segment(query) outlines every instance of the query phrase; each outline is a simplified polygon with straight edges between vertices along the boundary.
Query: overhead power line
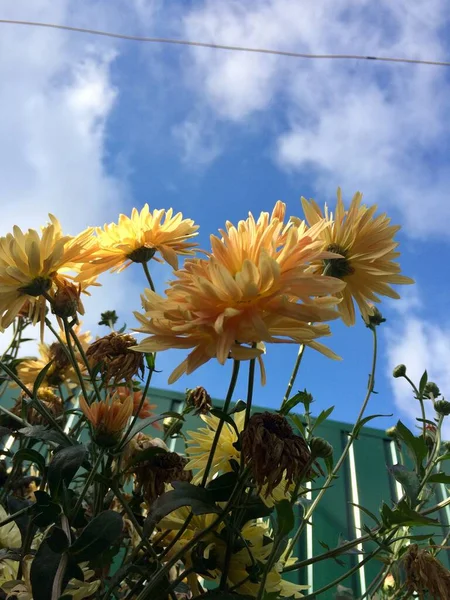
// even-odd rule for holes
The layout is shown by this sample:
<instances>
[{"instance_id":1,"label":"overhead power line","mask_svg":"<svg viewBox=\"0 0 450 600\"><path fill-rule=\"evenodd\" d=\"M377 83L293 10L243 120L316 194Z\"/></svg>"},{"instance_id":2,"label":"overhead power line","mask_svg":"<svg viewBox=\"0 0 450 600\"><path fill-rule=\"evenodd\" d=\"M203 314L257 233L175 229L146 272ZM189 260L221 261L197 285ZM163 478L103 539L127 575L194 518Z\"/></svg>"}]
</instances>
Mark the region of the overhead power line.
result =
<instances>
[{"instance_id":1,"label":"overhead power line","mask_svg":"<svg viewBox=\"0 0 450 600\"><path fill-rule=\"evenodd\" d=\"M399 63L415 64L450 67L450 62L419 59L413 59L394 57L373 56L346 54L319 54L303 53L270 49L239 46L185 40L166 38L136 36L104 31L69 26L65 25L50 23L16 20L0 19L0 23L5 24L40 27L63 30L138 42L155 43L207 48L248 53L255 53L288 57L294 58L313 59L361 60L366 60Z\"/></svg>"}]
</instances>

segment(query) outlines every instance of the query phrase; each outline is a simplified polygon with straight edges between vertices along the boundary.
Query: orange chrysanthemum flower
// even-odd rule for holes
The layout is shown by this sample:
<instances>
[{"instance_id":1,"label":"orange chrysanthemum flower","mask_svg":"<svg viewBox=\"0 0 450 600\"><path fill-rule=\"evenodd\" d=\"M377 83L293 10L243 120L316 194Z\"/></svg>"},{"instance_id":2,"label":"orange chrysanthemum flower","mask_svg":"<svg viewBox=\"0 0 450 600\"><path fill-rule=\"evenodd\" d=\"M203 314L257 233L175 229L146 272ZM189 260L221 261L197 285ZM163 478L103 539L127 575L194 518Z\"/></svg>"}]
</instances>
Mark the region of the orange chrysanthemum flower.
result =
<instances>
[{"instance_id":1,"label":"orange chrysanthemum flower","mask_svg":"<svg viewBox=\"0 0 450 600\"><path fill-rule=\"evenodd\" d=\"M314 340L329 333L329 327L321 322L339 317L334 308L336 299L329 295L341 291L346 284L334 278L309 273L309 265L315 261L335 258L335 254L321 251L322 243L312 238L320 232L322 225L318 224L308 235L299 228L283 222L285 205L278 201L271 216L263 212L257 222L252 215L236 227L228 222L221 239L211 236L212 252L207 259L194 259L186 262L184 268L176 272L177 279L171 283L165 298L147 289L142 297L145 314L134 313L142 326L139 331L151 334L135 348L143 352L150 352L173 348L194 348L187 358L172 374L169 381L174 381L184 373L190 373L213 357L223 364L227 358L248 359L263 354L261 343L304 343L330 356L336 355Z\"/></svg>"},{"instance_id":2,"label":"orange chrysanthemum flower","mask_svg":"<svg viewBox=\"0 0 450 600\"><path fill-rule=\"evenodd\" d=\"M361 204L362 194L358 192L354 195L349 210L345 211L340 190L338 188L336 212L334 216L325 205L324 214L314 201L302 198L302 205L307 221L314 228L325 219L327 225L316 234L312 234L315 240L321 240L323 250L339 254L340 258L331 262L326 260L316 261L314 270L316 274L325 273L344 281L347 285L337 294L343 301L337 306L345 325L355 324L355 300L365 321L374 313L370 302L380 302L377 294L396 299L401 297L392 289L391 284L412 284L414 280L400 274L400 265L394 261L400 254L395 251L399 243L394 241L394 236L401 227L390 225L390 219L384 214L374 216L378 206L367 207Z\"/></svg>"},{"instance_id":3,"label":"orange chrysanthemum flower","mask_svg":"<svg viewBox=\"0 0 450 600\"><path fill-rule=\"evenodd\" d=\"M157 404L151 404L147 398L144 401L140 410L139 409L142 400L143 392L138 390L131 390L125 386L119 386L115 390L121 402L125 402L128 397L131 396L133 402L133 406L132 415L137 417L141 419L147 418L153 415L153 411L157 408ZM156 428L159 428L157 423L155 423Z\"/></svg>"},{"instance_id":4,"label":"orange chrysanthemum flower","mask_svg":"<svg viewBox=\"0 0 450 600\"><path fill-rule=\"evenodd\" d=\"M118 223L105 224L104 228L96 228L96 241L97 247L89 263L84 266L77 280L82 280L99 274L108 270L115 272L120 272L129 266L132 262L145 263L151 259L159 260L154 253L159 252L164 260L171 265L174 269L178 269L178 255L194 255L193 248L197 245L189 240L197 234L198 226L190 219L184 219L181 212L173 216L173 210L155 210L151 213L149 207L146 203L140 213L135 207L132 211L131 218L121 213Z\"/></svg>"},{"instance_id":5,"label":"orange chrysanthemum flower","mask_svg":"<svg viewBox=\"0 0 450 600\"><path fill-rule=\"evenodd\" d=\"M122 434L133 411L133 399L129 394L123 401L118 394L108 395L105 400L94 402L89 406L83 396L80 397L80 407L86 417L92 425L94 430L94 438L97 444L106 447L110 447L116 445L120 439Z\"/></svg>"},{"instance_id":6,"label":"orange chrysanthemum flower","mask_svg":"<svg viewBox=\"0 0 450 600\"><path fill-rule=\"evenodd\" d=\"M87 259L92 250L92 229L88 229L75 237L63 235L59 221L53 215L49 215L50 223L42 228L42 236L36 230L30 229L24 233L19 227L15 226L12 233L0 238L0 329L5 330L26 305L35 324L39 320L43 323L46 307L46 295L53 297L58 289L64 288L64 282L73 278L68 273L79 271L82 263ZM83 313L82 305L78 304L79 313Z\"/></svg>"}]
</instances>

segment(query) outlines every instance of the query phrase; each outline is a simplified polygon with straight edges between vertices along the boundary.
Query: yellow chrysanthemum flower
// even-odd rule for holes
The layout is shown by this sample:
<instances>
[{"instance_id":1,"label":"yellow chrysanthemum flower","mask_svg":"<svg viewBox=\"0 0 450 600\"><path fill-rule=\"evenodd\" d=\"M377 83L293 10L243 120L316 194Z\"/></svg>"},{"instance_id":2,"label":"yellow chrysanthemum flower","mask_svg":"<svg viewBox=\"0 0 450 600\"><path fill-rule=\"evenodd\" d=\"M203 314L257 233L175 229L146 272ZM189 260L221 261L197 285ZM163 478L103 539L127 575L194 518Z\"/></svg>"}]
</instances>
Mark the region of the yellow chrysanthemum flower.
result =
<instances>
[{"instance_id":1,"label":"yellow chrysanthemum flower","mask_svg":"<svg viewBox=\"0 0 450 600\"><path fill-rule=\"evenodd\" d=\"M247 545L236 552L232 553L229 561L227 583L240 594L248 595L255 597L261 584L248 577L255 565L265 565L272 550L273 542L269 541L269 530L267 524L263 521L250 521L242 527L241 534ZM224 524L220 523L216 530L211 531L202 538L202 542L205 546L204 555L206 559L211 558L214 566L210 569L210 577L202 572L202 577L219 581L225 563L227 544L217 535L224 528ZM193 537L211 525L217 517L214 513L191 517L184 532L165 556L165 560L169 560L174 554L182 550ZM267 593L276 592L283 597L291 597L298 598L302 597L301 591L309 587L291 583L282 579L281 574L282 563L277 563L268 574L265 587ZM159 523L159 529L170 532L164 536L164 544L170 544L179 530L184 527L190 513L190 508L183 507L171 513ZM199 594L196 574L192 574L188 580L193 594ZM191 553L187 553L182 559L187 570L192 567Z\"/></svg>"},{"instance_id":2,"label":"yellow chrysanthemum flower","mask_svg":"<svg viewBox=\"0 0 450 600\"><path fill-rule=\"evenodd\" d=\"M41 386L57 387L63 385L69 388L77 387L79 383L77 375L68 355L68 350L58 340L50 344L42 342L38 344L39 357L24 360L17 366L17 372L20 379L27 387L33 388L35 381L39 374L48 363L53 361L52 365L47 372ZM80 324L74 327L74 332L77 336L85 352L91 340L91 335L89 331L80 333ZM85 372L85 366L77 349L74 350L77 357L81 372ZM58 337L67 345L65 332L61 330Z\"/></svg>"},{"instance_id":3,"label":"yellow chrysanthemum flower","mask_svg":"<svg viewBox=\"0 0 450 600\"><path fill-rule=\"evenodd\" d=\"M168 381L173 382L184 373L190 373L213 357L223 364L229 356L242 360L261 355L263 349L253 346L259 343L304 343L336 359L334 353L315 341L318 337L330 334L329 327L321 322L337 318L338 314L334 309L337 300L329 295L340 292L346 284L335 278L316 275L308 270L312 262L335 258L335 254L322 251L322 241L313 239L327 223L320 224L308 231L283 223L285 204L277 203L270 218L268 213L262 213L257 223L251 214L236 227L228 223L221 239L211 236L212 254L206 259L194 259L186 262L184 268L176 272L177 279L171 282L165 298L147 289L142 299L145 314L134 313L141 324L139 331L151 334L135 348L143 352L150 352L174 348L194 348L187 358L174 372Z\"/></svg>"},{"instance_id":4,"label":"yellow chrysanthemum flower","mask_svg":"<svg viewBox=\"0 0 450 600\"><path fill-rule=\"evenodd\" d=\"M59 221L53 215L49 215L50 223L42 228L42 236L34 229L23 232L19 227L15 226L12 233L0 238L0 328L3 330L9 326L25 305L29 308L34 323L44 320L46 305L45 295L53 297L66 281L71 279L70 272L77 272L92 250L92 229L88 229L75 237L63 235ZM77 308L82 315L82 304Z\"/></svg>"},{"instance_id":5,"label":"yellow chrysanthemum flower","mask_svg":"<svg viewBox=\"0 0 450 600\"><path fill-rule=\"evenodd\" d=\"M103 228L96 228L96 250L89 263L84 266L77 280L83 280L109 270L116 272L120 272L129 266L132 262L145 263L151 259L159 260L154 253L159 252L164 260L171 265L173 269L178 269L178 255L193 255L196 244L189 240L197 235L198 226L190 219L183 219L182 213L178 213L173 216L173 210L155 210L151 213L149 207L146 203L140 212L134 207L130 218L122 213L119 217L118 223L105 224Z\"/></svg>"},{"instance_id":6,"label":"yellow chrysanthemum flower","mask_svg":"<svg viewBox=\"0 0 450 600\"><path fill-rule=\"evenodd\" d=\"M194 431L187 431L186 451L190 460L184 469L194 471L193 483L199 483L202 479L209 456L219 421L217 417L210 415L201 415L201 419L206 423L206 427L201 427ZM240 451L235 448L234 444L239 440L235 430L230 424L225 422L220 435L220 442L217 446L209 473L208 481L212 480L216 475L233 471L230 461L235 460L239 465L241 455ZM260 496L264 503L270 507L281 500L290 498L291 487L286 490L286 483L282 482L267 496L267 485L262 487ZM243 431L245 416L245 411L233 414L233 419L239 432Z\"/></svg>"},{"instance_id":7,"label":"yellow chrysanthemum flower","mask_svg":"<svg viewBox=\"0 0 450 600\"><path fill-rule=\"evenodd\" d=\"M314 200L302 199L302 205L307 220L311 227L316 227L325 217L327 226L312 236L323 243L321 249L338 254L342 257L332 261L316 261L314 273L326 273L343 281L348 285L337 293L343 301L337 306L345 325L355 324L355 300L365 321L373 314L373 307L368 303L381 301L376 294L396 299L401 297L392 289L391 284L412 284L414 280L400 274L400 265L394 261L400 255L395 250L399 244L393 238L401 226L390 225L390 220L384 213L375 217L376 206L368 207L361 204L362 194L358 192L354 195L349 209L345 211L340 188L338 189L336 210L334 216L325 205L324 214Z\"/></svg>"}]
</instances>

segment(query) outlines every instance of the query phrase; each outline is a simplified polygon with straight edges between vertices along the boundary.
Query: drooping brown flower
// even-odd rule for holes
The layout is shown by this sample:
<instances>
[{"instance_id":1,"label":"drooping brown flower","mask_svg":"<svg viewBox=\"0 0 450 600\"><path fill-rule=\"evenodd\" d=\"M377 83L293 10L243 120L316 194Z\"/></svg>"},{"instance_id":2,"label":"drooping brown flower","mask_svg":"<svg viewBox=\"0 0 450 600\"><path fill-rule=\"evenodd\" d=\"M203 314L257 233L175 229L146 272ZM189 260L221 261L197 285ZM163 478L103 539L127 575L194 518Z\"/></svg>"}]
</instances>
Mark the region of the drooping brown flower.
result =
<instances>
[{"instance_id":1,"label":"drooping brown flower","mask_svg":"<svg viewBox=\"0 0 450 600\"><path fill-rule=\"evenodd\" d=\"M101 372L106 382L112 380L115 384L123 380L130 381L133 377L139 373L142 375L144 370L144 363L143 354L129 349L137 344L136 340L132 335L113 332L103 337L90 344L86 354L93 368L101 362Z\"/></svg>"},{"instance_id":2,"label":"drooping brown flower","mask_svg":"<svg viewBox=\"0 0 450 600\"><path fill-rule=\"evenodd\" d=\"M143 434L139 434L129 444L124 457L125 467L129 473L134 473L136 482L136 491L142 494L148 504L151 505L157 497L164 493L166 485L176 481L191 481L192 477L192 472L184 469L189 460L176 453L169 451L165 443L158 439L153 439ZM146 460L136 462L137 455L150 448L155 448L155 454Z\"/></svg>"},{"instance_id":3,"label":"drooping brown flower","mask_svg":"<svg viewBox=\"0 0 450 600\"><path fill-rule=\"evenodd\" d=\"M195 409L195 414L208 414L212 406L211 399L208 393L204 387L199 386L191 390L187 390L186 395L186 407Z\"/></svg>"},{"instance_id":4,"label":"drooping brown flower","mask_svg":"<svg viewBox=\"0 0 450 600\"><path fill-rule=\"evenodd\" d=\"M60 418L64 412L64 405L62 400L50 387L41 387L39 389L37 398L41 402L54 418ZM32 425L47 424L48 422L46 418L37 410L31 406L26 408L25 417L28 422ZM24 403L29 399L28 396L23 393L17 398L15 405L12 409L13 413L18 416L22 416L22 408Z\"/></svg>"},{"instance_id":5,"label":"drooping brown flower","mask_svg":"<svg viewBox=\"0 0 450 600\"><path fill-rule=\"evenodd\" d=\"M406 584L408 592L412 593L416 592L421 600L425 599L427 591L435 600L450 600L450 572L426 549L419 548L417 544L411 544L408 549L404 557L403 562L406 573Z\"/></svg>"},{"instance_id":6,"label":"drooping brown flower","mask_svg":"<svg viewBox=\"0 0 450 600\"><path fill-rule=\"evenodd\" d=\"M130 395L122 402L116 393L108 396L105 400L88 405L83 396L80 397L80 407L83 412L92 425L94 430L94 439L98 445L105 447L112 447L118 443L127 424L128 420L131 416L133 408L133 402Z\"/></svg>"},{"instance_id":7,"label":"drooping brown flower","mask_svg":"<svg viewBox=\"0 0 450 600\"><path fill-rule=\"evenodd\" d=\"M312 458L308 447L304 439L294 433L285 417L275 413L265 412L254 414L250 419L242 434L242 452L245 464L249 465L255 481L260 491L263 486L267 486L265 494L266 498L282 481L286 481L286 489L300 478L312 478L315 474L312 465Z\"/></svg>"}]
</instances>

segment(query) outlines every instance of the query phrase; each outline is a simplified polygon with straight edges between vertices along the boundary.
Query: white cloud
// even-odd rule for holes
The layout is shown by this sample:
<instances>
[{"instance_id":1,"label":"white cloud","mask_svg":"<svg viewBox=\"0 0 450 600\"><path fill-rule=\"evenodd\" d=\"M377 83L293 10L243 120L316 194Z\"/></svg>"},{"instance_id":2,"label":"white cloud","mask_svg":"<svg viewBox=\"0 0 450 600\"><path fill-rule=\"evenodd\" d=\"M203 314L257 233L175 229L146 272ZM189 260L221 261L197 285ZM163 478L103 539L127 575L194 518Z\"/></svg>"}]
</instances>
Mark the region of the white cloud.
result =
<instances>
[{"instance_id":1,"label":"white cloud","mask_svg":"<svg viewBox=\"0 0 450 600\"><path fill-rule=\"evenodd\" d=\"M172 129L172 133L176 141L180 146L182 159L184 163L191 165L204 167L214 161L220 153L220 147L208 125L203 123L201 118L197 119L192 118L177 125Z\"/></svg>"},{"instance_id":2,"label":"white cloud","mask_svg":"<svg viewBox=\"0 0 450 600\"><path fill-rule=\"evenodd\" d=\"M410 298L399 302L398 319L396 324L387 330L386 338L387 342L387 372L396 405L402 413L404 417L412 423L416 417L420 417L420 409L409 384L403 378L393 379L392 374L393 368L399 364L405 364L407 368L407 374L417 386L424 371L427 370L429 380L436 382L444 396L450 399L450 372L448 366L450 362L450 323L436 323L427 318L422 318L415 313L414 308L420 305L416 302L411 303ZM430 401L426 401L426 407L427 417L431 419L435 416ZM450 424L444 424L444 434L450 440Z\"/></svg>"},{"instance_id":3,"label":"white cloud","mask_svg":"<svg viewBox=\"0 0 450 600\"><path fill-rule=\"evenodd\" d=\"M185 78L197 93L199 101L211 118L239 122L260 116L260 126L275 129L273 140L273 158L284 169L302 171L314 177L316 189L323 195L333 194L339 183L350 196L358 188L365 192L368 199L400 210L406 230L413 235L447 235L450 218L448 191L450 180L443 142L449 133L447 110L449 87L446 70L442 68L360 61L307 60L201 49L192 50L190 68L185 70ZM314 3L295 0L268 0L252 3L232 2L218 3L211 0L196 6L184 19L184 36L201 41L317 53L336 53L442 59L445 54L444 26L449 17L447 3L443 0L422 1L412 4L406 0L394 3L384 0L374 5L370 0L339 2L328 0ZM423 200L428 204L427 219L423 218Z\"/></svg>"}]
</instances>

